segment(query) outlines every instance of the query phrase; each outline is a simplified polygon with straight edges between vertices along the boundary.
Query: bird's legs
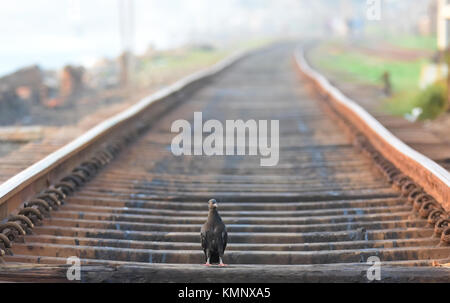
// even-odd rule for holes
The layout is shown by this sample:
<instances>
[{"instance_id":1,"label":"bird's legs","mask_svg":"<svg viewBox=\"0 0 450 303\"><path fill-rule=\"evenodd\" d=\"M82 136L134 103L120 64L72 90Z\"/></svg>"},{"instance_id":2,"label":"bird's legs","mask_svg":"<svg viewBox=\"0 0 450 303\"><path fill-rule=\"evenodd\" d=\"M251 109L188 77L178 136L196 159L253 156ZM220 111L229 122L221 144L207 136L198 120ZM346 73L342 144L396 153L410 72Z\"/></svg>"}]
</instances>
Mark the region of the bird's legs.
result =
<instances>
[{"instance_id":1,"label":"bird's legs","mask_svg":"<svg viewBox=\"0 0 450 303\"><path fill-rule=\"evenodd\" d=\"M207 261L204 265L207 266L211 266L210 262L210 258L208 256Z\"/></svg>"},{"instance_id":2,"label":"bird's legs","mask_svg":"<svg viewBox=\"0 0 450 303\"><path fill-rule=\"evenodd\" d=\"M222 257L219 257L219 258L220 261L219 266L223 267L227 265L223 263Z\"/></svg>"},{"instance_id":3,"label":"bird's legs","mask_svg":"<svg viewBox=\"0 0 450 303\"><path fill-rule=\"evenodd\" d=\"M203 265L207 266L211 266L210 261L211 256L211 252L208 250L206 250L206 256L207 260L205 264Z\"/></svg>"}]
</instances>

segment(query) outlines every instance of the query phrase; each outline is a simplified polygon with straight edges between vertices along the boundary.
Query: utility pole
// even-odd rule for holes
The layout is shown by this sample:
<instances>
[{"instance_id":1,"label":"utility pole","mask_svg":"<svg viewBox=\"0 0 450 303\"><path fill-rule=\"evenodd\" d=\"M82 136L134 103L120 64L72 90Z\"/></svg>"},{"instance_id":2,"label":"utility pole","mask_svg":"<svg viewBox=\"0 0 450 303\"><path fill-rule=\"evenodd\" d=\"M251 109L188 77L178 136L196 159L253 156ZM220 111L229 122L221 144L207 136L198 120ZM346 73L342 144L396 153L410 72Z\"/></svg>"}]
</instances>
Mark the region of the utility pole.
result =
<instances>
[{"instance_id":1,"label":"utility pole","mask_svg":"<svg viewBox=\"0 0 450 303\"><path fill-rule=\"evenodd\" d=\"M118 0L119 26L121 45L121 54L119 58L120 64L120 82L123 87L130 88L131 80L131 76L133 71L133 67L134 35L135 30L134 27L134 0Z\"/></svg>"},{"instance_id":2,"label":"utility pole","mask_svg":"<svg viewBox=\"0 0 450 303\"><path fill-rule=\"evenodd\" d=\"M448 33L449 29L450 11L450 5L448 0L438 0L438 7L437 24L438 30L437 28L438 42L438 49L445 59L447 66L447 101L450 106L450 59L449 40Z\"/></svg>"}]
</instances>

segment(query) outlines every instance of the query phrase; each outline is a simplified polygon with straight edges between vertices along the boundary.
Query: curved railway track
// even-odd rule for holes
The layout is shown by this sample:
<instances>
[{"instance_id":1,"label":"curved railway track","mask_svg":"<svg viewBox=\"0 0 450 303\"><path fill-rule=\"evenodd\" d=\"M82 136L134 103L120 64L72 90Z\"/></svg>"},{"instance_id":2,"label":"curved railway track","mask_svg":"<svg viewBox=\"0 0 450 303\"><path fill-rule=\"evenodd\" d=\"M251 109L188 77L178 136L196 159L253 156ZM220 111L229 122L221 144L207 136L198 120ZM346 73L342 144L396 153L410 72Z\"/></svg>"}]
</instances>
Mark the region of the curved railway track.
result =
<instances>
[{"instance_id":1,"label":"curved railway track","mask_svg":"<svg viewBox=\"0 0 450 303\"><path fill-rule=\"evenodd\" d=\"M325 100L316 94L326 90L303 65L302 71L315 81L299 78L292 60L293 44L283 44L258 51L242 58L216 75L226 64L221 65L209 74L201 74L193 84L183 84L149 100L145 105L98 129L46 164L11 183L3 195L4 214L18 213L25 205L38 211L20 212L35 223L32 229L23 217L8 218L30 233L24 236L13 226L3 230L13 241L9 249L3 242L3 250L14 255L4 255L5 266L0 280L31 279L40 270L55 278L63 275L59 264L65 264L68 256L80 257L87 274L85 280L160 281L366 281L367 259L374 255L381 259L385 281L450 281L449 270L431 266L449 262L450 249L445 241L448 201L435 200L424 191L446 195L449 187L430 188L431 176L421 183L414 179L425 172L437 177L427 165L402 174L392 149L384 156L386 144L380 144L348 115L332 104L330 94ZM273 167L260 167L260 156L175 156L170 152L172 122L179 119L192 121L194 112L203 112L203 120L280 120L279 164ZM225 269L204 268L199 265L204 261L199 241L199 231L207 216L207 202L211 197L218 200L220 213L228 229L229 240L224 262L231 264ZM56 190L36 199L35 194L49 186L69 194L64 200ZM58 184L58 180L77 166L79 170ZM41 266L36 264L53 264L58 266ZM58 207L57 200L66 202ZM48 211L48 206L59 209Z\"/></svg>"}]
</instances>

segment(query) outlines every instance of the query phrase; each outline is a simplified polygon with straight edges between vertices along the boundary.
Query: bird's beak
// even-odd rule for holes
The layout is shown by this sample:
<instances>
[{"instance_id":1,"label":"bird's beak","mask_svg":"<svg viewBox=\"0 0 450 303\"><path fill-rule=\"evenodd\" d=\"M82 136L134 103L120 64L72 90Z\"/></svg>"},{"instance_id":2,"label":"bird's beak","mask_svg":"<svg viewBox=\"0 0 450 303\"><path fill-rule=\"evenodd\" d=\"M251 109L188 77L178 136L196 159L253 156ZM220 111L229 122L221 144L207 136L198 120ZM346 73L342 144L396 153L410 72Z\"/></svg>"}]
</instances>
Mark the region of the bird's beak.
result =
<instances>
[{"instance_id":1,"label":"bird's beak","mask_svg":"<svg viewBox=\"0 0 450 303\"><path fill-rule=\"evenodd\" d=\"M213 203L213 207L216 208L218 207L218 204L217 203Z\"/></svg>"}]
</instances>

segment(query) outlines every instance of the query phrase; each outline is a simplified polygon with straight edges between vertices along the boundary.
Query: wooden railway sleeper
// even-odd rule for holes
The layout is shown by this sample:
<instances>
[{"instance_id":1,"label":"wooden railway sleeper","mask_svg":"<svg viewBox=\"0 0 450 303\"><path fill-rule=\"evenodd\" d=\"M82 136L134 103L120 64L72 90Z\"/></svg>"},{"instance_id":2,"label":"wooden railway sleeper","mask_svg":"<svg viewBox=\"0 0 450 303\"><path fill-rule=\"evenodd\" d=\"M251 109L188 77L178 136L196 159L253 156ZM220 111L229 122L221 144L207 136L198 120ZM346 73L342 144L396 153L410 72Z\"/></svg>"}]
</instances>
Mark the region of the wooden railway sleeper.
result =
<instances>
[{"instance_id":1,"label":"wooden railway sleeper","mask_svg":"<svg viewBox=\"0 0 450 303\"><path fill-rule=\"evenodd\" d=\"M15 219L0 226L0 249L5 253L10 253L11 243L20 239L28 231L41 222L44 216L49 216L51 211L57 210L67 196L72 195L76 190L94 177L99 171L103 167L113 160L131 141L141 134L140 129L122 137L121 139L107 145L99 151L90 159L82 163L66 176L29 202L24 204L24 208L19 211L19 216L11 217ZM450 216L431 196L427 194L410 178L404 174L374 148L368 140L350 123L343 117L341 117L355 137L354 143L361 151L372 159L374 164L383 174L390 183L406 197L413 206L414 212L424 218L428 218L428 224L435 227L435 236L441 238L441 245L448 245L450 236Z\"/></svg>"},{"instance_id":2,"label":"wooden railway sleeper","mask_svg":"<svg viewBox=\"0 0 450 303\"><path fill-rule=\"evenodd\" d=\"M356 147L372 159L376 167L381 171L393 188L401 192L403 197L407 197L408 202L413 205L413 214L422 218L426 218L429 225L434 228L434 233L433 237L440 237L441 241L439 245L450 245L450 213L445 211L442 207L432 196L428 194L408 176L404 174L376 150L365 136L356 129L356 127L337 111L329 101L329 96L325 95L323 99L334 115L343 121L354 138L353 142Z\"/></svg>"},{"instance_id":3,"label":"wooden railway sleeper","mask_svg":"<svg viewBox=\"0 0 450 303\"><path fill-rule=\"evenodd\" d=\"M3 262L1 256L6 255L12 255L12 242L18 241L23 242L23 236L32 233L32 229L37 225L41 225L44 218L50 216L51 211L58 210L59 206L63 204L66 197L74 193L77 188L82 186L87 182L104 166L113 160L122 151L125 142L129 142L134 139L138 133L122 138L121 142L116 142L107 146L90 159L84 162L74 169L71 174L62 178L59 182L44 190L29 201L23 204L23 208L19 210L17 215L11 215L6 222L0 225L0 263Z\"/></svg>"}]
</instances>

